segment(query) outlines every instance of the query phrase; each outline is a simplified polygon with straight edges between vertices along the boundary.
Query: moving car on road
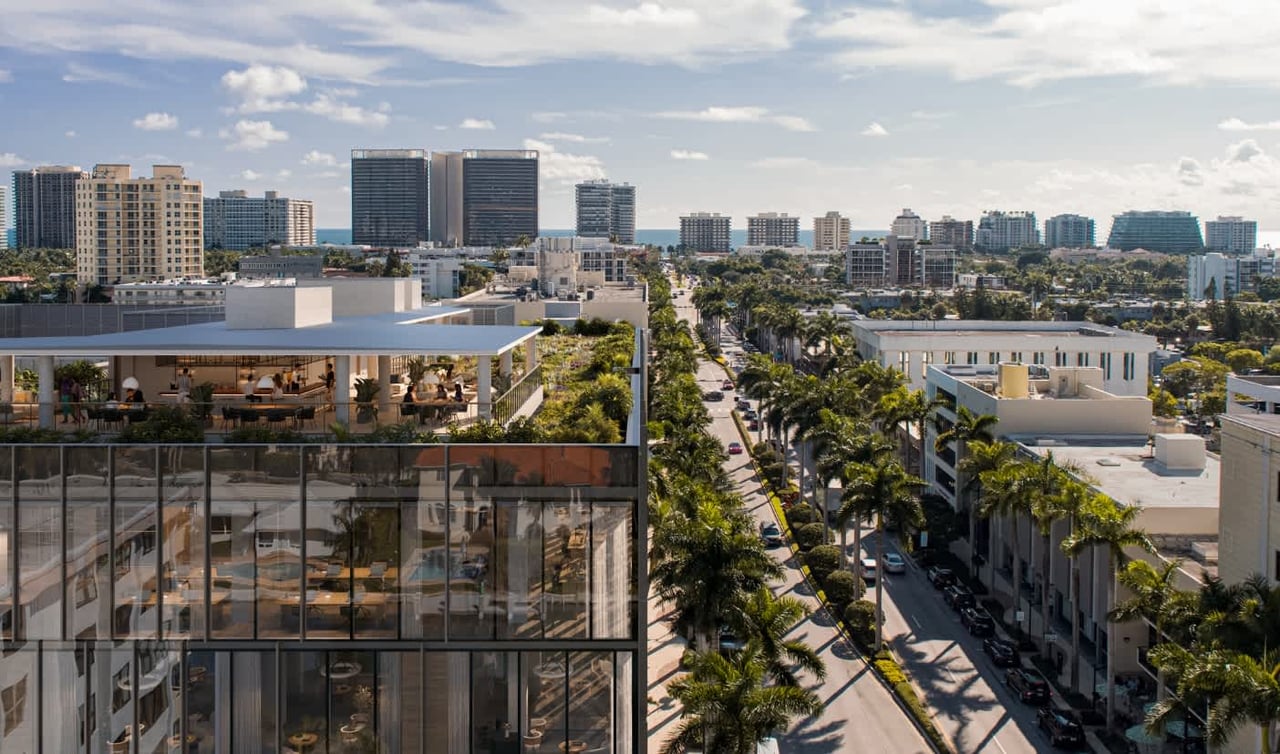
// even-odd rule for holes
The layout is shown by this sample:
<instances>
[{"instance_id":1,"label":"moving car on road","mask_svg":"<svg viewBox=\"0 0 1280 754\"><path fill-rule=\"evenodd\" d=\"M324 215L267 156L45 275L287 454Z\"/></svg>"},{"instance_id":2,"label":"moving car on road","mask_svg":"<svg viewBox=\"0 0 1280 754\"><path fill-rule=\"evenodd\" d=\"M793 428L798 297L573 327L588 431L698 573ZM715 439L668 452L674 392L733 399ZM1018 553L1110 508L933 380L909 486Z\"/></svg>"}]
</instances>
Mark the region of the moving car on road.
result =
<instances>
[{"instance_id":1,"label":"moving car on road","mask_svg":"<svg viewBox=\"0 0 1280 754\"><path fill-rule=\"evenodd\" d=\"M868 557L860 559L859 567L860 573L865 582L872 585L876 580L877 574L876 559Z\"/></svg>"},{"instance_id":2,"label":"moving car on road","mask_svg":"<svg viewBox=\"0 0 1280 754\"><path fill-rule=\"evenodd\" d=\"M1012 641L992 636L983 642L983 649L997 667L1015 667L1020 665L1020 656L1016 644Z\"/></svg>"},{"instance_id":3,"label":"moving car on road","mask_svg":"<svg viewBox=\"0 0 1280 754\"><path fill-rule=\"evenodd\" d=\"M900 574L905 573L906 565L904 558L896 552L887 552L883 554L883 563L884 571L888 574Z\"/></svg>"},{"instance_id":4,"label":"moving car on road","mask_svg":"<svg viewBox=\"0 0 1280 754\"><path fill-rule=\"evenodd\" d=\"M1020 700L1026 703L1038 706L1043 706L1049 704L1049 690L1047 682L1035 672L1019 667L1015 667L1006 671L1005 678L1005 685L1018 696Z\"/></svg>"},{"instance_id":5,"label":"moving car on road","mask_svg":"<svg viewBox=\"0 0 1280 754\"><path fill-rule=\"evenodd\" d=\"M772 523L762 523L760 528L762 541L766 547L778 547L784 545L784 540L781 532L778 526Z\"/></svg>"},{"instance_id":6,"label":"moving car on road","mask_svg":"<svg viewBox=\"0 0 1280 754\"><path fill-rule=\"evenodd\" d=\"M933 566L928 569L927 578L934 587L940 589L944 589L954 584L956 580L954 572L947 568L939 566Z\"/></svg>"},{"instance_id":7,"label":"moving car on road","mask_svg":"<svg viewBox=\"0 0 1280 754\"><path fill-rule=\"evenodd\" d=\"M720 391L709 391L703 395L705 401L712 402L724 401L724 393Z\"/></svg>"},{"instance_id":8,"label":"moving car on road","mask_svg":"<svg viewBox=\"0 0 1280 754\"><path fill-rule=\"evenodd\" d=\"M743 447L740 442L735 441L728 443L728 455L741 455L744 451Z\"/></svg>"},{"instance_id":9,"label":"moving car on road","mask_svg":"<svg viewBox=\"0 0 1280 754\"><path fill-rule=\"evenodd\" d=\"M1057 747L1064 746L1079 747L1084 745L1085 741L1082 725L1073 713L1048 707L1044 707L1037 711L1037 725L1046 732L1050 739L1052 746Z\"/></svg>"},{"instance_id":10,"label":"moving car on road","mask_svg":"<svg viewBox=\"0 0 1280 754\"><path fill-rule=\"evenodd\" d=\"M994 621L986 610L974 606L965 608L960 613L961 623L971 635L978 637L989 637L994 635Z\"/></svg>"}]
</instances>

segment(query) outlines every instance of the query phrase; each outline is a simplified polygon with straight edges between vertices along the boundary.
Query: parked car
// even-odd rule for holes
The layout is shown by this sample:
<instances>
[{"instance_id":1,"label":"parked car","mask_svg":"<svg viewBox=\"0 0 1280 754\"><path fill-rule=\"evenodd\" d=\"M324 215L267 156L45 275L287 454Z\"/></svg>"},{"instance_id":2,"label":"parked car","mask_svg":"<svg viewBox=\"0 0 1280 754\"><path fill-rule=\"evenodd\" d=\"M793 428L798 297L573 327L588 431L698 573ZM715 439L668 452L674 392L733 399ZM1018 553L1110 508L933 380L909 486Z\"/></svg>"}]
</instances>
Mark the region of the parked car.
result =
<instances>
[{"instance_id":1,"label":"parked car","mask_svg":"<svg viewBox=\"0 0 1280 754\"><path fill-rule=\"evenodd\" d=\"M744 420L749 420L747 421L756 420L759 418L758 413L753 409L748 408L744 411L743 416Z\"/></svg>"},{"instance_id":2,"label":"parked car","mask_svg":"<svg viewBox=\"0 0 1280 754\"><path fill-rule=\"evenodd\" d=\"M772 523L763 523L760 529L762 541L768 547L778 547L784 545L784 540L781 532L778 526Z\"/></svg>"},{"instance_id":3,"label":"parked car","mask_svg":"<svg viewBox=\"0 0 1280 754\"><path fill-rule=\"evenodd\" d=\"M931 584L939 589L944 589L954 584L956 580L954 572L947 568L939 566L931 566L927 572L927 577Z\"/></svg>"},{"instance_id":4,"label":"parked car","mask_svg":"<svg viewBox=\"0 0 1280 754\"><path fill-rule=\"evenodd\" d=\"M721 626L719 633L719 648L722 653L727 652L740 650L745 647L745 642L735 635L728 626Z\"/></svg>"},{"instance_id":5,"label":"parked car","mask_svg":"<svg viewBox=\"0 0 1280 754\"><path fill-rule=\"evenodd\" d=\"M760 427L758 419L753 419L748 422L748 430L754 432L759 431Z\"/></svg>"},{"instance_id":6,"label":"parked car","mask_svg":"<svg viewBox=\"0 0 1280 754\"><path fill-rule=\"evenodd\" d=\"M724 393L720 391L709 391L703 395L705 401L712 402L724 401Z\"/></svg>"},{"instance_id":7,"label":"parked car","mask_svg":"<svg viewBox=\"0 0 1280 754\"><path fill-rule=\"evenodd\" d=\"M1046 706L1037 711L1037 725L1049 736L1052 746L1056 747L1065 746L1078 747L1083 746L1085 742L1083 728L1078 718L1073 713Z\"/></svg>"},{"instance_id":8,"label":"parked car","mask_svg":"<svg viewBox=\"0 0 1280 754\"><path fill-rule=\"evenodd\" d=\"M983 609L974 606L965 608L960 613L961 623L971 635L978 637L989 637L994 635L994 619Z\"/></svg>"},{"instance_id":9,"label":"parked car","mask_svg":"<svg viewBox=\"0 0 1280 754\"><path fill-rule=\"evenodd\" d=\"M745 399L739 397L736 401L735 405L735 409L741 412L745 412L751 409L750 403Z\"/></svg>"},{"instance_id":10,"label":"parked car","mask_svg":"<svg viewBox=\"0 0 1280 754\"><path fill-rule=\"evenodd\" d=\"M943 592L944 601L956 611L960 611L968 607L972 607L977 603L973 594L966 586L957 583L946 588Z\"/></svg>"},{"instance_id":11,"label":"parked car","mask_svg":"<svg viewBox=\"0 0 1280 754\"><path fill-rule=\"evenodd\" d=\"M729 455L738 455L743 454L744 450L742 445L739 441L729 442L727 450Z\"/></svg>"},{"instance_id":12,"label":"parked car","mask_svg":"<svg viewBox=\"0 0 1280 754\"><path fill-rule=\"evenodd\" d=\"M983 642L983 650L992 660L997 667L1017 667L1020 663L1020 656L1015 642L993 636Z\"/></svg>"},{"instance_id":13,"label":"parked car","mask_svg":"<svg viewBox=\"0 0 1280 754\"><path fill-rule=\"evenodd\" d=\"M1005 678L1005 685L1012 691L1025 703L1041 706L1049 704L1049 690L1048 683L1036 673L1020 667L1014 667L1006 671Z\"/></svg>"},{"instance_id":14,"label":"parked car","mask_svg":"<svg viewBox=\"0 0 1280 754\"><path fill-rule=\"evenodd\" d=\"M860 560L859 566L861 575L865 582L872 584L876 581L877 571L875 558L866 557Z\"/></svg>"},{"instance_id":15,"label":"parked car","mask_svg":"<svg viewBox=\"0 0 1280 754\"><path fill-rule=\"evenodd\" d=\"M906 565L904 558L896 552L885 552L882 557L882 561L884 570L887 574L900 574L905 573Z\"/></svg>"},{"instance_id":16,"label":"parked car","mask_svg":"<svg viewBox=\"0 0 1280 754\"><path fill-rule=\"evenodd\" d=\"M722 384L721 389L726 391L730 391L734 389L734 383L730 380L725 379Z\"/></svg>"}]
</instances>

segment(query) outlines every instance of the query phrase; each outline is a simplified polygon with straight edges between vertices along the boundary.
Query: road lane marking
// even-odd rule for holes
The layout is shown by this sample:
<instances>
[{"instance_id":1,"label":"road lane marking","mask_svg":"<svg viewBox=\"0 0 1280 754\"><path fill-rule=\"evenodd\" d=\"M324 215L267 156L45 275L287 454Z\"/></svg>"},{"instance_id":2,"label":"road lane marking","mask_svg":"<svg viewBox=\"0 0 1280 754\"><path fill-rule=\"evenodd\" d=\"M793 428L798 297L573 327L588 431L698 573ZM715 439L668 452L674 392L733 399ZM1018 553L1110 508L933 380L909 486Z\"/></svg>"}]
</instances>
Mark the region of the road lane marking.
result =
<instances>
[{"instance_id":1,"label":"road lane marking","mask_svg":"<svg viewBox=\"0 0 1280 754\"><path fill-rule=\"evenodd\" d=\"M911 621L915 624L918 629L922 629L922 625L916 616L913 613L910 617Z\"/></svg>"},{"instance_id":2,"label":"road lane marking","mask_svg":"<svg viewBox=\"0 0 1280 754\"><path fill-rule=\"evenodd\" d=\"M1007 752L997 738L993 736L992 741L996 746L1003 754L1007 754Z\"/></svg>"},{"instance_id":3,"label":"road lane marking","mask_svg":"<svg viewBox=\"0 0 1280 754\"><path fill-rule=\"evenodd\" d=\"M950 678L952 683L958 683L958 680L954 673L948 668L945 669Z\"/></svg>"}]
</instances>

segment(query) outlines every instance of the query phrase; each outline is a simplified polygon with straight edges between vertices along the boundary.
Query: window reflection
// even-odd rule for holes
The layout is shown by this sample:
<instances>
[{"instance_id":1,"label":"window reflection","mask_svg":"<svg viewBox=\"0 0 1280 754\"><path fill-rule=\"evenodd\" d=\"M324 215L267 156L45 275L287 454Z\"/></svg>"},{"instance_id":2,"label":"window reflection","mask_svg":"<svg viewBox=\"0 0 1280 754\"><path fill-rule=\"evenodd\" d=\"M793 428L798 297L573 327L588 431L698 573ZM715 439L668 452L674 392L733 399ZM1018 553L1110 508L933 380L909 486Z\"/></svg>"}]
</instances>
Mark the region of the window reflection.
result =
<instances>
[{"instance_id":1,"label":"window reflection","mask_svg":"<svg viewBox=\"0 0 1280 754\"><path fill-rule=\"evenodd\" d=\"M116 638L155 638L158 626L157 523L158 486L157 475L157 448L153 446L114 448L113 486L115 501L113 553L114 609L113 633Z\"/></svg>"},{"instance_id":2,"label":"window reflection","mask_svg":"<svg viewBox=\"0 0 1280 754\"><path fill-rule=\"evenodd\" d=\"M112 634L111 614L103 608L109 604L112 586L110 525L108 500L110 468L108 448L70 447L65 450L67 469L66 489L67 499L66 595L67 628L70 635L80 638L110 638Z\"/></svg>"},{"instance_id":3,"label":"window reflection","mask_svg":"<svg viewBox=\"0 0 1280 754\"><path fill-rule=\"evenodd\" d=\"M17 467L17 498L22 511L19 522L17 563L20 607L14 629L18 638L35 639L61 639L62 593L63 587L61 569L63 554L60 455L39 447L17 447L15 451Z\"/></svg>"},{"instance_id":4,"label":"window reflection","mask_svg":"<svg viewBox=\"0 0 1280 754\"><path fill-rule=\"evenodd\" d=\"M162 454L162 482L163 518L161 595L163 603L163 632L166 637L203 639L206 631L207 615L205 596L205 491L203 449L198 447L173 447ZM225 596L220 590L218 600Z\"/></svg>"}]
</instances>

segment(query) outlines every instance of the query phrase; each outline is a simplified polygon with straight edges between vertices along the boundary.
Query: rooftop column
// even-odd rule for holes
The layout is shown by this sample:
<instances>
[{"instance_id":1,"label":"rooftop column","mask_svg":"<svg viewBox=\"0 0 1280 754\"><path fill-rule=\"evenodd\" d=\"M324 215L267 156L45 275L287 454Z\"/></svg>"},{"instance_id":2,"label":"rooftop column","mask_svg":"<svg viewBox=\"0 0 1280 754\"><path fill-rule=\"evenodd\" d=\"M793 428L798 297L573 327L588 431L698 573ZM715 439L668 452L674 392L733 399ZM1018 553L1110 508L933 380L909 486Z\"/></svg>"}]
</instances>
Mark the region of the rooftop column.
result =
<instances>
[{"instance_id":1,"label":"rooftop column","mask_svg":"<svg viewBox=\"0 0 1280 754\"><path fill-rule=\"evenodd\" d=\"M479 355L477 359L477 414L480 419L490 419L492 409L492 382L491 378L492 366L492 361L490 357L485 355Z\"/></svg>"},{"instance_id":2,"label":"rooftop column","mask_svg":"<svg viewBox=\"0 0 1280 754\"><path fill-rule=\"evenodd\" d=\"M376 359L377 378L379 387L378 398L379 414L386 420L390 420L391 404L391 357L387 355L378 355Z\"/></svg>"},{"instance_id":3,"label":"rooftop column","mask_svg":"<svg viewBox=\"0 0 1280 754\"><path fill-rule=\"evenodd\" d=\"M15 357L11 354L0 356L0 402L11 403L14 398L15 376Z\"/></svg>"},{"instance_id":4,"label":"rooftop column","mask_svg":"<svg viewBox=\"0 0 1280 754\"><path fill-rule=\"evenodd\" d=\"M37 361L38 389L37 396L39 419L39 427L49 429L54 428L55 408L54 364L52 356L38 356Z\"/></svg>"},{"instance_id":5,"label":"rooftop column","mask_svg":"<svg viewBox=\"0 0 1280 754\"><path fill-rule=\"evenodd\" d=\"M526 371L531 371L537 366L538 362L537 342L536 337L528 340L526 344L526 354L525 358L526 364Z\"/></svg>"},{"instance_id":6,"label":"rooftop column","mask_svg":"<svg viewBox=\"0 0 1280 754\"><path fill-rule=\"evenodd\" d=\"M513 350L504 351L500 356L500 374L510 377L513 372Z\"/></svg>"},{"instance_id":7,"label":"rooftop column","mask_svg":"<svg viewBox=\"0 0 1280 754\"><path fill-rule=\"evenodd\" d=\"M336 355L333 359L335 374L335 388L334 393L335 421L349 425L350 419L351 356L347 355Z\"/></svg>"}]
</instances>

